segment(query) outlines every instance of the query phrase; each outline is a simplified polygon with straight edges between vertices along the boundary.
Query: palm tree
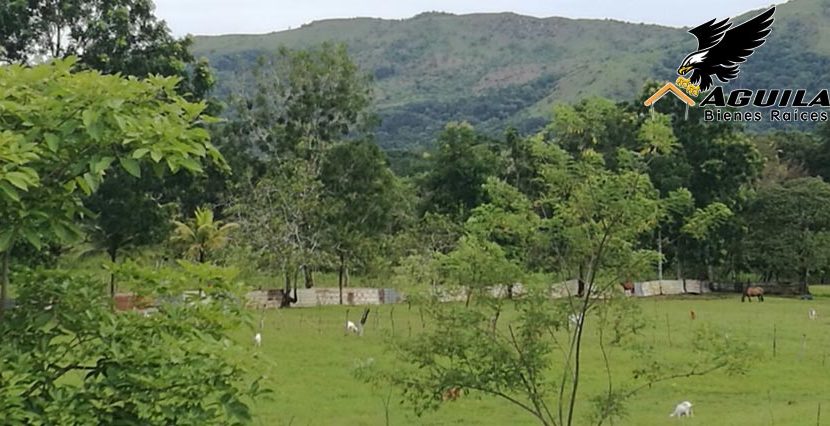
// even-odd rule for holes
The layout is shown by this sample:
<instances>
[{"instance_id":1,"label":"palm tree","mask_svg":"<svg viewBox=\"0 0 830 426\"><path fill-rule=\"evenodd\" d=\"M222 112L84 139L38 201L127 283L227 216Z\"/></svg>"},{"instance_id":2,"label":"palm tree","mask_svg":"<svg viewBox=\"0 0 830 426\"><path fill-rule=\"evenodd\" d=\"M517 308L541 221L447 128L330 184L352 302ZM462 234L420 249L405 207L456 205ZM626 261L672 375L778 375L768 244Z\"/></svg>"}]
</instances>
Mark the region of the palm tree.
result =
<instances>
[{"instance_id":1,"label":"palm tree","mask_svg":"<svg viewBox=\"0 0 830 426\"><path fill-rule=\"evenodd\" d=\"M240 226L232 222L226 223L220 220L215 220L212 210L205 208L197 208L195 212L195 218L185 223L173 220L174 228L171 242L183 248L185 256L201 263L205 263L208 253L222 248L228 244L230 232Z\"/></svg>"}]
</instances>

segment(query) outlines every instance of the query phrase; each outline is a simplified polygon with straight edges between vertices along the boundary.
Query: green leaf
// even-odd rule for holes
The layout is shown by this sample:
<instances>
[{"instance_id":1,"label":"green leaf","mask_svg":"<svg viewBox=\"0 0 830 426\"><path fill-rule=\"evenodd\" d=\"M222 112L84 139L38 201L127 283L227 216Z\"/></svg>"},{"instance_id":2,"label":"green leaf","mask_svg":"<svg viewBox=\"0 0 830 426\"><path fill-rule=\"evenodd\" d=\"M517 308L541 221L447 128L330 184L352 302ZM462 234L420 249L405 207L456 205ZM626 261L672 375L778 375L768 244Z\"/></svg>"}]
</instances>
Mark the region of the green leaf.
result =
<instances>
[{"instance_id":1,"label":"green leaf","mask_svg":"<svg viewBox=\"0 0 830 426\"><path fill-rule=\"evenodd\" d=\"M154 162L158 163L163 157L162 153L161 152L156 150L152 150L150 153L151 158Z\"/></svg>"},{"instance_id":2,"label":"green leaf","mask_svg":"<svg viewBox=\"0 0 830 426\"><path fill-rule=\"evenodd\" d=\"M203 170L201 164L197 161L191 158L185 157L180 162L181 166L191 172L197 172L201 173Z\"/></svg>"},{"instance_id":3,"label":"green leaf","mask_svg":"<svg viewBox=\"0 0 830 426\"><path fill-rule=\"evenodd\" d=\"M50 228L53 233L62 241L67 241L71 239L69 233L61 224L52 222L54 223L50 223Z\"/></svg>"},{"instance_id":4,"label":"green leaf","mask_svg":"<svg viewBox=\"0 0 830 426\"><path fill-rule=\"evenodd\" d=\"M74 192L77 187L77 182L74 180L70 180L63 185L63 188L68 192Z\"/></svg>"},{"instance_id":5,"label":"green leaf","mask_svg":"<svg viewBox=\"0 0 830 426\"><path fill-rule=\"evenodd\" d=\"M89 185L85 180L85 179L79 176L75 178L75 181L84 193L86 195L91 195L92 191Z\"/></svg>"},{"instance_id":6,"label":"green leaf","mask_svg":"<svg viewBox=\"0 0 830 426\"><path fill-rule=\"evenodd\" d=\"M6 251L11 245L13 241L15 233L13 229L8 229L0 232L0 252Z\"/></svg>"},{"instance_id":7,"label":"green leaf","mask_svg":"<svg viewBox=\"0 0 830 426\"><path fill-rule=\"evenodd\" d=\"M112 163L115 159L112 157L103 157L96 163L94 168L93 169L93 173L99 174L109 168Z\"/></svg>"},{"instance_id":8,"label":"green leaf","mask_svg":"<svg viewBox=\"0 0 830 426\"><path fill-rule=\"evenodd\" d=\"M83 178L86 182L91 192L93 192L97 191L100 182L97 178L89 173L84 173Z\"/></svg>"},{"instance_id":9,"label":"green leaf","mask_svg":"<svg viewBox=\"0 0 830 426\"><path fill-rule=\"evenodd\" d=\"M60 138L56 135L51 133L47 133L43 136L49 149L53 152L57 152L57 151L59 147Z\"/></svg>"},{"instance_id":10,"label":"green leaf","mask_svg":"<svg viewBox=\"0 0 830 426\"><path fill-rule=\"evenodd\" d=\"M52 222L49 224L51 230L58 238L61 242L68 243L72 243L76 241L81 234L80 232L73 224L69 223L65 224L60 222Z\"/></svg>"},{"instance_id":11,"label":"green leaf","mask_svg":"<svg viewBox=\"0 0 830 426\"><path fill-rule=\"evenodd\" d=\"M124 157L119 157L119 161L122 167L129 173L133 176L137 178L141 178L141 170L138 163L135 159Z\"/></svg>"},{"instance_id":12,"label":"green leaf","mask_svg":"<svg viewBox=\"0 0 830 426\"><path fill-rule=\"evenodd\" d=\"M4 181L0 181L0 190L9 198L16 202L20 202L20 197L16 189Z\"/></svg>"},{"instance_id":13,"label":"green leaf","mask_svg":"<svg viewBox=\"0 0 830 426\"><path fill-rule=\"evenodd\" d=\"M97 113L94 111L90 109L86 109L82 114L82 118L84 126L87 128L91 127L93 123L97 120Z\"/></svg>"},{"instance_id":14,"label":"green leaf","mask_svg":"<svg viewBox=\"0 0 830 426\"><path fill-rule=\"evenodd\" d=\"M22 232L27 241L39 251L42 247L42 242L41 238L39 234L36 230L29 228L22 228Z\"/></svg>"},{"instance_id":15,"label":"green leaf","mask_svg":"<svg viewBox=\"0 0 830 426\"><path fill-rule=\"evenodd\" d=\"M28 175L20 172L13 171L6 174L5 177L6 180L16 187L24 191L28 191L28 187L32 184L31 179Z\"/></svg>"},{"instance_id":16,"label":"green leaf","mask_svg":"<svg viewBox=\"0 0 830 426\"><path fill-rule=\"evenodd\" d=\"M150 150L146 148L139 148L134 151L132 155L132 158L136 159L140 159L147 154Z\"/></svg>"},{"instance_id":17,"label":"green leaf","mask_svg":"<svg viewBox=\"0 0 830 426\"><path fill-rule=\"evenodd\" d=\"M108 99L105 103L109 108L116 109L120 109L123 104L124 104L124 100L123 99L111 98L112 99Z\"/></svg>"},{"instance_id":18,"label":"green leaf","mask_svg":"<svg viewBox=\"0 0 830 426\"><path fill-rule=\"evenodd\" d=\"M152 166L154 173L155 176L159 178L163 177L165 174L165 165L161 163L153 163Z\"/></svg>"}]
</instances>

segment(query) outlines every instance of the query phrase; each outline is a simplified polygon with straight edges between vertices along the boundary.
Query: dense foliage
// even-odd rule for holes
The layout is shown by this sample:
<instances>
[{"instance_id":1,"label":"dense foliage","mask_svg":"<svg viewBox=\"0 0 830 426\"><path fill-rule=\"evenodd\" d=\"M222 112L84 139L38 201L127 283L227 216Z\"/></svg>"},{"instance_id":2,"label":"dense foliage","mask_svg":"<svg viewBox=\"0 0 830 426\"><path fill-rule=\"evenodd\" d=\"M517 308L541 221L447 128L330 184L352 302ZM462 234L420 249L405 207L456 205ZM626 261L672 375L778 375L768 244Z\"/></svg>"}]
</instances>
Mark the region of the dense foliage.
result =
<instances>
[{"instance_id":1,"label":"dense foliage","mask_svg":"<svg viewBox=\"0 0 830 426\"><path fill-rule=\"evenodd\" d=\"M243 424L251 420L248 401L261 393L256 383L245 380L243 365L227 356L231 343L225 336L228 331L239 326L241 317L238 282L233 281L233 272L183 264L180 268L149 270L132 266L119 271L119 278L134 285L144 297L165 300L151 316L143 316L137 313L114 313L93 277L66 271L39 272L16 277L17 307L0 324L4 344L0 350L0 382L1 408L6 424ZM186 303L177 296L194 281L208 281L209 303ZM233 347L238 359L245 359L240 349Z\"/></svg>"}]
</instances>

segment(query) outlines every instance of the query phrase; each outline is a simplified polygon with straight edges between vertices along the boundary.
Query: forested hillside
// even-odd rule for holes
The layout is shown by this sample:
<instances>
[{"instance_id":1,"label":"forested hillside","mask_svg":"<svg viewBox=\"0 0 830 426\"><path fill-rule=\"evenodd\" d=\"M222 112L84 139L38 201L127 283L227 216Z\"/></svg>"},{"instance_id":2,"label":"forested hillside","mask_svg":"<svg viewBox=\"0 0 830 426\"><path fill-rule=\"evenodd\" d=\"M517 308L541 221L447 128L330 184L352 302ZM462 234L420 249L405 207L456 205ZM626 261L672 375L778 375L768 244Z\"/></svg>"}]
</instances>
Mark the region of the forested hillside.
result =
<instances>
[{"instance_id":1,"label":"forested hillside","mask_svg":"<svg viewBox=\"0 0 830 426\"><path fill-rule=\"evenodd\" d=\"M378 142L386 149L418 147L432 140L447 120L466 120L482 131L491 133L512 124L524 131L536 130L549 119L550 106L556 102L571 102L591 95L622 101L637 95L647 79L672 80L681 58L697 46L694 37L682 29L604 20L541 19L513 14L477 14L460 16L441 13L426 13L407 20L355 19L314 22L297 29L261 35L234 35L196 38L194 54L207 56L218 72L219 94L227 94L237 87L239 72L248 69L259 55L276 51L279 47L308 48L325 41L344 42L360 67L374 77L375 105L383 122L377 132ZM740 78L734 83L743 87L795 87L816 88L828 76L830 32L825 24L830 16L830 0L794 0L778 6L777 19L768 43L742 68Z\"/></svg>"}]
</instances>

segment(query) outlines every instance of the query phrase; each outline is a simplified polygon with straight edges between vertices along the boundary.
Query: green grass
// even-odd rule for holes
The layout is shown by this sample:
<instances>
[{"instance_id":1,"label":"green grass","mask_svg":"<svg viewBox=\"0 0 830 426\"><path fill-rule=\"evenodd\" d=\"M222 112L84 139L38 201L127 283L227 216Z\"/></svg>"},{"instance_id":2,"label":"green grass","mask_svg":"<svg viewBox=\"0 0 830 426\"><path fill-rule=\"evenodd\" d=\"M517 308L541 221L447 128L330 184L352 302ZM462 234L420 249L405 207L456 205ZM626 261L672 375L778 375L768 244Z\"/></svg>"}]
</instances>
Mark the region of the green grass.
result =
<instances>
[{"instance_id":1,"label":"green grass","mask_svg":"<svg viewBox=\"0 0 830 426\"><path fill-rule=\"evenodd\" d=\"M741 303L738 296L701 298L695 297L638 299L651 323L644 335L667 360L690 359L688 332L707 323L717 326L734 336L749 339L760 354L746 376L730 377L718 372L704 377L664 382L644 391L633 398L627 406L630 416L616 425L665 425L675 403L687 399L695 403L695 418L683 419L686 425L795 425L814 424L818 404L822 402L825 422L830 418L830 366L825 362L830 348L830 289L813 285L812 290L817 296L814 301L768 297L764 303ZM364 337L344 336L343 327L347 307L330 307L269 311L266 315L263 347L258 349L252 348L268 386L275 391L271 399L255 402L256 425L385 425L383 400L388 391L378 391L354 378L352 373L355 363L370 357L385 365L392 360L383 341L392 331L391 317L395 322L395 333L400 336L419 333L421 326L417 308L405 305L393 305L374 307ZM439 411L418 418L393 395L389 408L390 425L512 425L535 424L529 416L503 401L487 397L477 398L469 395L455 402L445 404ZM588 318L584 377L577 409L582 417L589 408L587 397L602 390L603 381L596 335ZM615 382L630 383L632 370L638 363L628 352L618 350L612 353ZM251 345L251 330L240 330L238 337L244 344ZM820 316L814 321L808 320L807 309L814 306ZM351 307L348 314L352 320L358 317L362 308ZM776 357L772 353L773 328L777 338ZM689 319L690 308L698 313L695 322ZM670 344L666 318L672 323ZM802 335L807 349L802 352Z\"/></svg>"}]
</instances>

